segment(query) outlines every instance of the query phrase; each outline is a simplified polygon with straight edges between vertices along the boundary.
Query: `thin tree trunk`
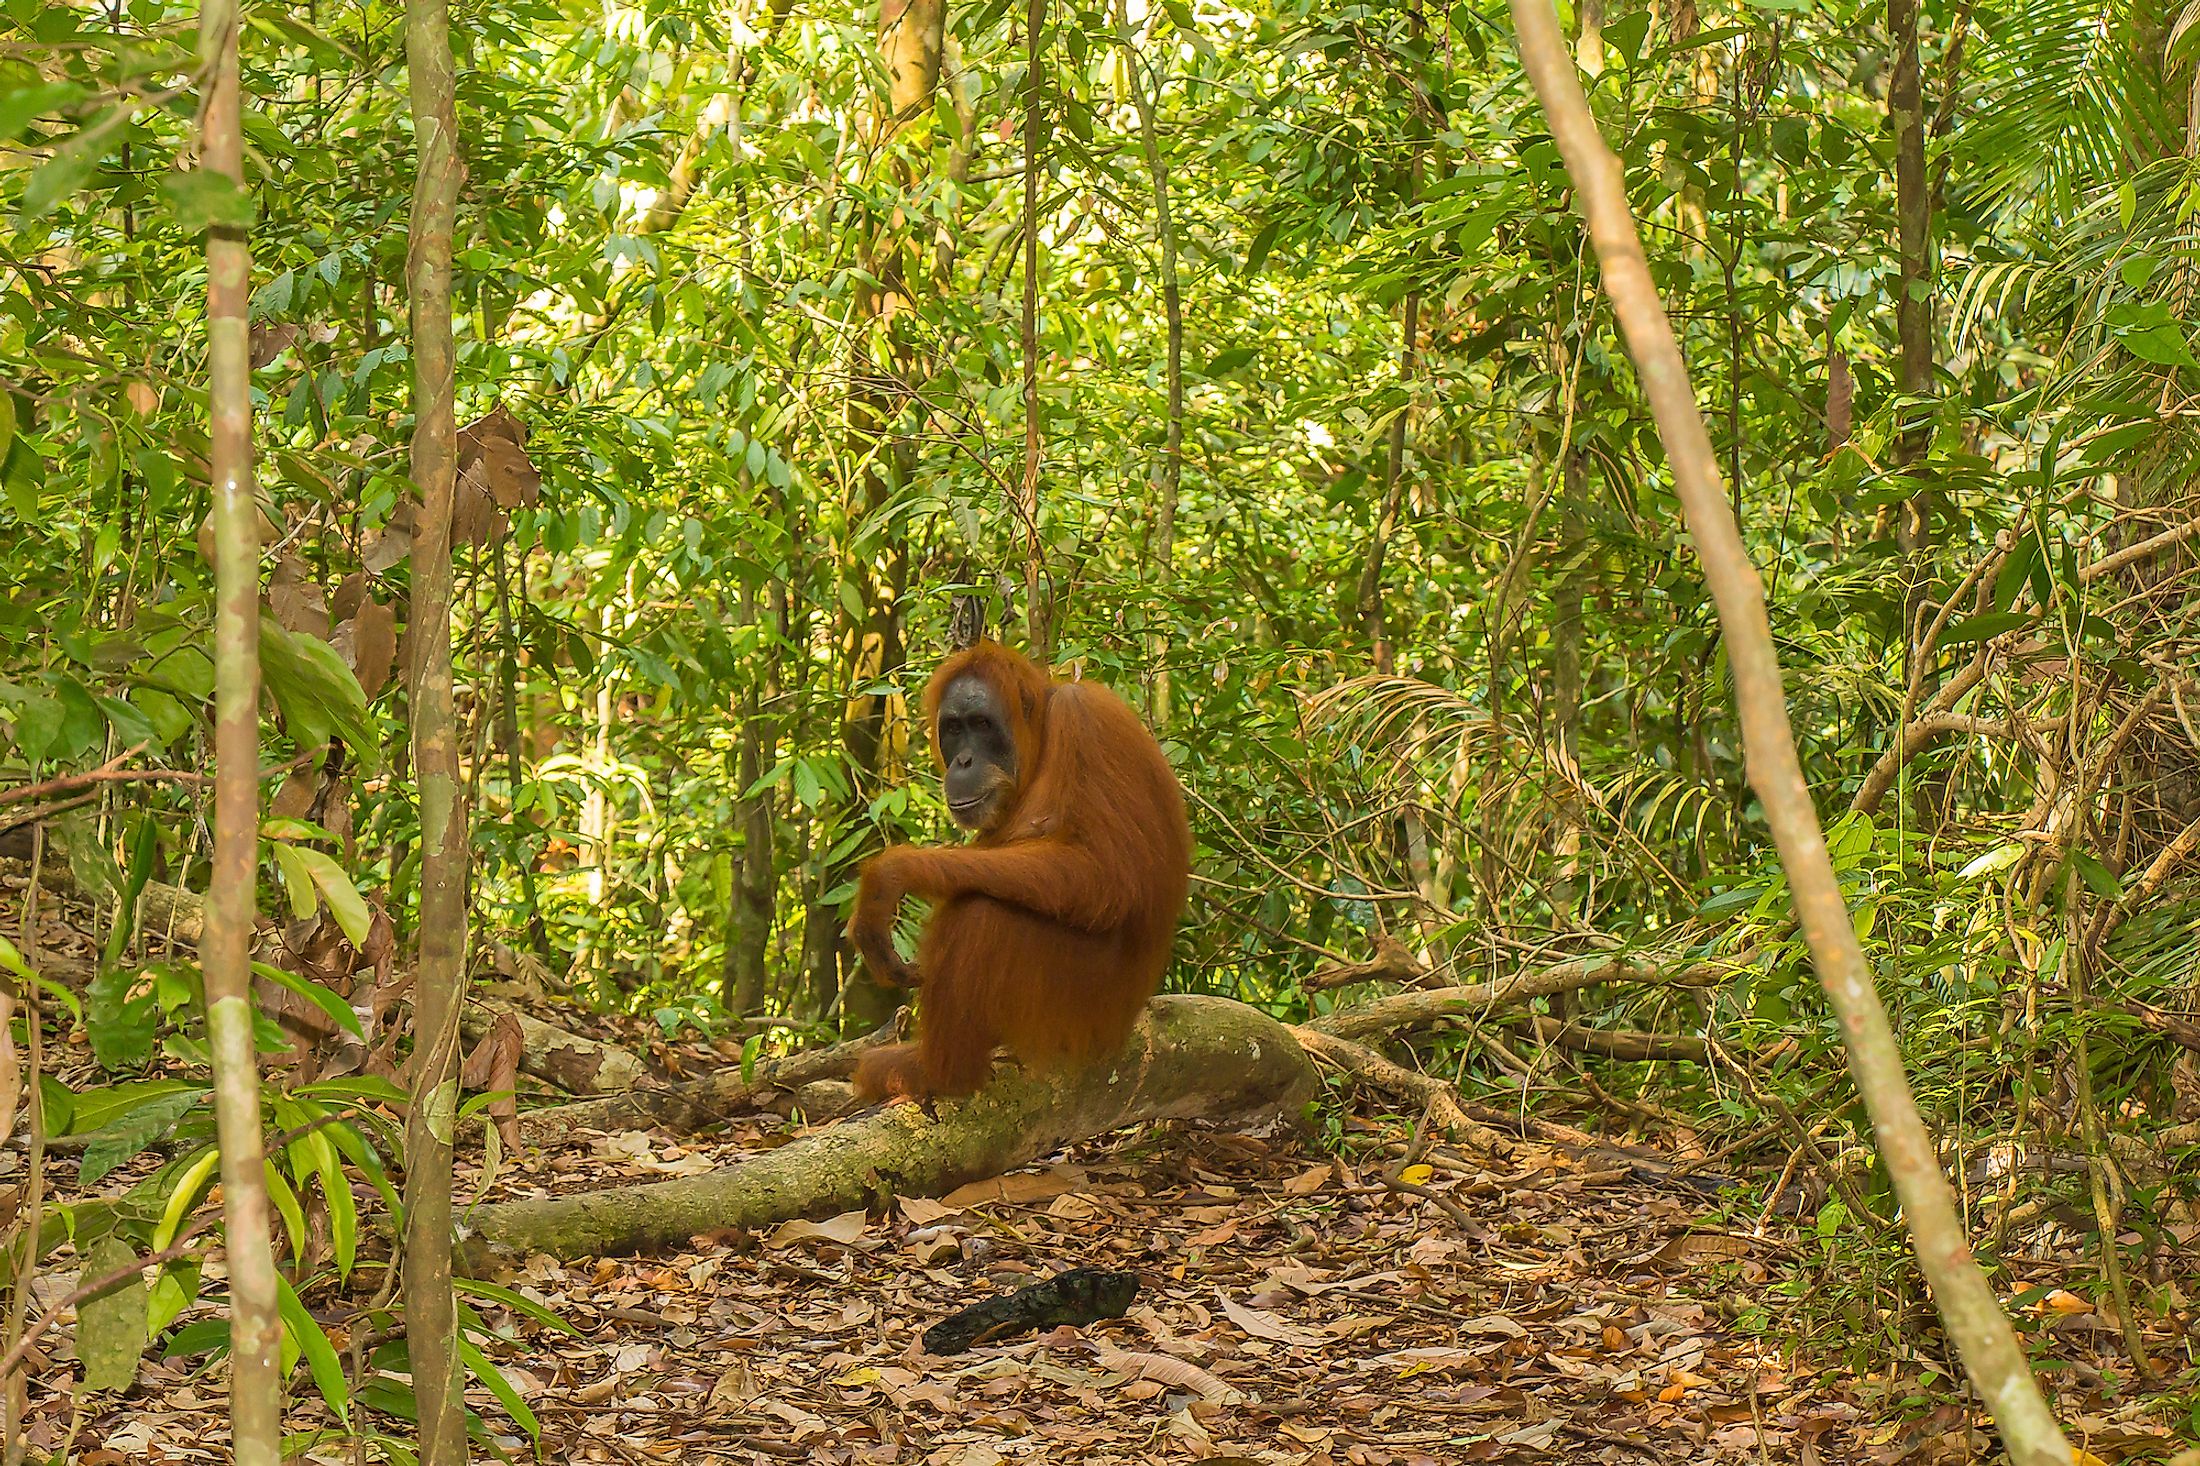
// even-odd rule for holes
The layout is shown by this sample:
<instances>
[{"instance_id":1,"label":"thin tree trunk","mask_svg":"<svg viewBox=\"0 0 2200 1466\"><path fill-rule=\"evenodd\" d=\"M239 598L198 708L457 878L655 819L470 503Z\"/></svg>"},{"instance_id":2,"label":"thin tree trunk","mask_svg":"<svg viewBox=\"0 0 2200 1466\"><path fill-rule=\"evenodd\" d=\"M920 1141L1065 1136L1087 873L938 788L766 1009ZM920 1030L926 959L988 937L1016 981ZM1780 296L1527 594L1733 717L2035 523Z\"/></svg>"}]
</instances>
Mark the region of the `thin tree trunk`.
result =
<instances>
[{"instance_id":1,"label":"thin tree trunk","mask_svg":"<svg viewBox=\"0 0 2200 1466\"><path fill-rule=\"evenodd\" d=\"M1028 654L1043 666L1048 660L1050 609L1046 602L1040 528L1040 491L1042 436L1038 383L1037 309L1040 260L1039 233L1040 163L1044 139L1045 36L1049 0L1028 0L1026 15L1026 68L1023 127L1023 242L1024 270L1021 323L1022 389L1025 424L1025 458L1019 506L1026 540L1025 611Z\"/></svg>"},{"instance_id":2,"label":"thin tree trunk","mask_svg":"<svg viewBox=\"0 0 2200 1466\"><path fill-rule=\"evenodd\" d=\"M866 252L875 285L858 284L846 416L849 460L857 467L846 497L842 577L853 593L854 609L844 594L839 633L848 691L841 732L851 780L835 839L867 820L873 783L882 775L889 738L889 698L868 688L897 680L907 662L901 604L906 590L908 555L904 531L882 521L895 484L884 463L899 456L887 433L905 389L873 358L873 334L891 330L891 316L910 299L901 210L877 222ZM932 103L940 74L946 0L880 0L877 43L889 88L877 115L874 147L881 148ZM835 912L815 906L808 913L805 946L810 987L820 995L839 992L846 972L845 1018L870 1028L895 1010L895 996L867 979L852 959ZM839 859L818 886L821 893L845 887L872 846L865 842ZM866 535L876 535L876 548L857 548ZM902 186L910 183L905 166L897 165Z\"/></svg>"},{"instance_id":3,"label":"thin tree trunk","mask_svg":"<svg viewBox=\"0 0 2200 1466\"><path fill-rule=\"evenodd\" d=\"M1895 173L1898 233L1898 263L1896 313L1900 360L1900 387L1905 399L1900 415L1906 424L1896 437L1896 466L1907 469L1923 458L1930 436L1919 401L1931 388L1933 368L1932 313L1928 243L1931 204L1927 187L1918 32L1918 0L1888 0L1887 18L1894 55L1888 95L1888 114L1895 136ZM1916 554L1930 542L1930 498L1922 485L1915 488L1896 525L1898 542L1906 554Z\"/></svg>"},{"instance_id":4,"label":"thin tree trunk","mask_svg":"<svg viewBox=\"0 0 2200 1466\"><path fill-rule=\"evenodd\" d=\"M1154 200L1155 224L1167 334L1165 374L1167 419L1163 455L1151 473L1154 496L1154 536L1148 551L1151 581L1164 618L1170 613L1165 601L1172 580L1176 518L1181 489L1184 410L1182 363L1184 332L1176 237L1171 207L1168 168L1160 148L1156 120L1163 78L1156 72L1154 97L1149 101L1141 74L1144 63L1129 21L1126 0L1117 0L1116 14L1132 101L1136 112ZM1170 638L1166 625L1148 634L1150 717L1155 726L1166 726L1171 714L1171 683L1168 663Z\"/></svg>"},{"instance_id":5,"label":"thin tree trunk","mask_svg":"<svg viewBox=\"0 0 2200 1466\"><path fill-rule=\"evenodd\" d=\"M517 601L524 606L526 593L526 562L524 550L515 565L507 567L503 536L496 536L491 541L499 626L499 736L504 745L509 804L516 809L526 775L518 718L518 637L514 620L512 579L517 579ZM547 964L552 954L535 878L535 844L524 827L513 830L512 856L520 886L525 925L533 955Z\"/></svg>"},{"instance_id":6,"label":"thin tree trunk","mask_svg":"<svg viewBox=\"0 0 2200 1466\"><path fill-rule=\"evenodd\" d=\"M1560 551L1565 561L1554 606L1552 632L1554 647L1552 714L1557 752L1568 768L1567 792L1562 798L1555 846L1558 859L1551 890L1554 924L1562 933L1581 922L1580 856L1583 833L1583 806L1572 781L1578 777L1583 676L1584 607L1587 582L1586 509L1581 454L1569 447L1561 465L1561 508Z\"/></svg>"},{"instance_id":7,"label":"thin tree trunk","mask_svg":"<svg viewBox=\"0 0 2200 1466\"><path fill-rule=\"evenodd\" d=\"M259 516L254 487L249 327L251 250L243 228L217 224L208 230L209 468L213 497L216 593L215 662L216 688L214 845L201 955L220 1156L231 1299L232 1451L238 1466L278 1466L282 1458L278 1293L266 1185L250 962L259 850ZM201 116L201 166L243 189L239 16L235 0L207 0L200 14L199 55L210 81Z\"/></svg>"},{"instance_id":8,"label":"thin tree trunk","mask_svg":"<svg viewBox=\"0 0 2200 1466\"><path fill-rule=\"evenodd\" d=\"M735 874L723 972L722 1001L730 1014L747 1017L763 1010L765 996L767 951L773 922L777 876L772 788L757 789L768 760L776 760L778 739L769 709L776 705L778 653L775 608L767 608L760 618L756 588L744 583L740 596L742 622L759 630L758 644L766 664L743 693L740 712L742 727L736 759L737 819L744 841Z\"/></svg>"},{"instance_id":9,"label":"thin tree trunk","mask_svg":"<svg viewBox=\"0 0 2200 1466\"><path fill-rule=\"evenodd\" d=\"M453 703L451 526L456 458L452 251L460 176L453 58L449 38L448 0L407 0L406 39L412 114L418 158L407 266L415 408L410 470L422 499L412 548L412 633L416 666L409 702L420 827L420 921L408 1116L405 1137L405 1315L423 1466L463 1466L467 1452L452 1275L452 1152L456 1128L458 1051L465 976L466 839L458 789Z\"/></svg>"},{"instance_id":10,"label":"thin tree trunk","mask_svg":"<svg viewBox=\"0 0 2200 1466\"><path fill-rule=\"evenodd\" d=\"M2019 1466L2068 1466L2072 1456L1989 1283L1973 1257L1932 1140L1908 1087L1901 1057L1844 901L1795 747L1762 588L1726 499L1715 454L1669 320L1665 315L1628 205L1624 172L1598 131L1550 0L1511 0L1519 51L1549 119L1601 264L1605 283L1653 411L1706 579L1719 611L1734 678L1750 776L1772 828L1803 932L1842 1030L1850 1065L1944 1324Z\"/></svg>"},{"instance_id":11,"label":"thin tree trunk","mask_svg":"<svg viewBox=\"0 0 2200 1466\"><path fill-rule=\"evenodd\" d=\"M1383 490L1358 588L1357 603L1376 672L1387 676L1395 672L1395 653L1390 637L1382 593L1382 582L1387 546L1396 533L1402 517L1404 485L1403 460L1410 406L1402 405L1390 424L1383 479ZM1399 372L1401 387L1409 389L1416 369L1416 346L1420 297L1418 291L1411 291L1404 298Z\"/></svg>"},{"instance_id":12,"label":"thin tree trunk","mask_svg":"<svg viewBox=\"0 0 2200 1466\"><path fill-rule=\"evenodd\" d=\"M43 1021L36 984L22 983L26 1046L22 1065L14 1061L12 1015L0 1004L0 1081L6 1084L9 1105L13 1105L16 1085L22 1085L27 1126L25 1180L17 1184L16 1211L6 1235L13 1255L6 1258L9 1292L4 1328L0 1333L10 1358L16 1358L27 1331L29 1306L37 1274L45 1221L48 1120L44 1104ZM27 1412L27 1376L19 1364L0 1369L0 1459L7 1466L21 1466L28 1458L28 1441L22 1425ZM29 882L18 926L25 961L35 972L40 962L38 905L46 846L42 826L33 824ZM13 1114L0 1135L13 1136ZM0 981L0 992L6 991L15 978ZM263 1456L253 1466L264 1466Z\"/></svg>"}]
</instances>

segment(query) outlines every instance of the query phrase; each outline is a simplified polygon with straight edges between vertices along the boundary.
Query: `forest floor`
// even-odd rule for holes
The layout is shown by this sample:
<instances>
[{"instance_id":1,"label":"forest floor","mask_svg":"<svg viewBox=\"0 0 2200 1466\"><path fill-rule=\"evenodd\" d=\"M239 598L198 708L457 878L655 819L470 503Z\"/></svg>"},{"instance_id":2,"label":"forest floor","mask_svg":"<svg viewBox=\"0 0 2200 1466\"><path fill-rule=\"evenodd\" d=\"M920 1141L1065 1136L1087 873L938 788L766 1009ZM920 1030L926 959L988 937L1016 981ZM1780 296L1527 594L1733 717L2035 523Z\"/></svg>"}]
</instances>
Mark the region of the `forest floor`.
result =
<instances>
[{"instance_id":1,"label":"forest floor","mask_svg":"<svg viewBox=\"0 0 2200 1466\"><path fill-rule=\"evenodd\" d=\"M1433 1200L1383 1185L1380 1144L1405 1140L1405 1121L1348 1114L1332 1099L1333 1155L1288 1130L1256 1135L1176 1122L1119 1135L938 1201L905 1198L888 1217L848 1216L703 1237L674 1254L562 1264L538 1256L501 1280L572 1324L568 1333L487 1303L481 1312L505 1337L489 1350L541 1424L540 1459L563 1463L922 1463L933 1466L1029 1462L1423 1466L1476 1462L1969 1462L1992 1458L1976 1412L1950 1394L1946 1362L1920 1355L1892 1372L1856 1374L1849 1356L1885 1360L1898 1350L1809 1227L1759 1214L1762 1183L1715 1195L1542 1151L1502 1172L1447 1160L1426 1181ZM67 1327L48 1335L29 1384L29 1442L83 1466L154 1466L227 1460L224 1372L202 1357L148 1358L126 1397L79 1393ZM2071 1432L2099 1461L2162 1460L2178 1452L2166 1395L2120 1394L2121 1336L2062 1286L2089 1287L2091 1255L2075 1243L2024 1268L2034 1306L2023 1318ZM717 1167L795 1132L766 1114L704 1140L578 1132L564 1146L461 1175L467 1198L500 1199L640 1184ZM933 1357L917 1341L927 1326L974 1301L1076 1264L1135 1270L1144 1284L1127 1318ZM291 1380L295 1462L356 1463L302 1365ZM349 1287L306 1289L307 1303L341 1349L382 1271L363 1263ZM526 1461L534 1445L478 1386L470 1397L498 1454ZM66 1247L32 1280L33 1317L67 1295L79 1264ZM102 1083L78 1034L53 1067L71 1085ZM656 1057L692 1074L710 1049L658 1043ZM75 1201L73 1156L47 1166L60 1202ZM150 1153L95 1187L110 1196L149 1172ZM0 1193L21 1183L21 1148L0 1149ZM643 1040L646 1024L597 1019L598 1036ZM2184 1357L2167 1331L2149 1341L2158 1361ZM1858 1326L1837 1325L1836 1294L1850 1294Z\"/></svg>"}]
</instances>

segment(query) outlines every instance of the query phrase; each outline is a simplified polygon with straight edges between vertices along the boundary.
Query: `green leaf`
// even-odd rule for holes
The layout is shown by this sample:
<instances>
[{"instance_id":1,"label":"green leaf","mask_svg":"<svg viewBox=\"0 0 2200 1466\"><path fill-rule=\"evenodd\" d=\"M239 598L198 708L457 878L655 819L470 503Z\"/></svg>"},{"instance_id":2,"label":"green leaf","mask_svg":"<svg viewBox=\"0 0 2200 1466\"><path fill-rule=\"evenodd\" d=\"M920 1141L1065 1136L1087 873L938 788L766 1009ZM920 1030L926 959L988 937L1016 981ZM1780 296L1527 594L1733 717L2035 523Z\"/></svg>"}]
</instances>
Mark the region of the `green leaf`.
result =
<instances>
[{"instance_id":1,"label":"green leaf","mask_svg":"<svg viewBox=\"0 0 2200 1466\"><path fill-rule=\"evenodd\" d=\"M355 1264L358 1235L357 1203L338 1151L325 1133L316 1129L293 1143L293 1148L305 1157L319 1179L330 1222L330 1238L340 1278L348 1278Z\"/></svg>"},{"instance_id":2,"label":"green leaf","mask_svg":"<svg viewBox=\"0 0 2200 1466\"><path fill-rule=\"evenodd\" d=\"M1212 378L1220 378L1240 369L1254 361L1259 353L1256 347L1235 347L1217 354L1208 364L1207 375Z\"/></svg>"},{"instance_id":3,"label":"green leaf","mask_svg":"<svg viewBox=\"0 0 2200 1466\"><path fill-rule=\"evenodd\" d=\"M165 175L160 189L184 234L196 236L211 227L222 226L240 230L249 229L256 219L254 196L232 178L212 169L202 167Z\"/></svg>"},{"instance_id":4,"label":"green leaf","mask_svg":"<svg viewBox=\"0 0 2200 1466\"><path fill-rule=\"evenodd\" d=\"M509 1417L532 1438L539 1441L541 1432L538 1420L519 1393L472 1340L461 1334L456 1341L458 1354L468 1371L483 1384L498 1401Z\"/></svg>"},{"instance_id":5,"label":"green leaf","mask_svg":"<svg viewBox=\"0 0 2200 1466\"><path fill-rule=\"evenodd\" d=\"M149 1337L157 1336L197 1301L201 1272L197 1259L181 1259L165 1265L156 1276L151 1289L147 1312L146 1329Z\"/></svg>"},{"instance_id":6,"label":"green leaf","mask_svg":"<svg viewBox=\"0 0 2200 1466\"><path fill-rule=\"evenodd\" d=\"M1259 274L1272 250L1280 230L1281 220L1271 220L1261 227L1251 240L1242 273L1248 276Z\"/></svg>"},{"instance_id":7,"label":"green leaf","mask_svg":"<svg viewBox=\"0 0 2200 1466\"><path fill-rule=\"evenodd\" d=\"M2196 360L2182 330L2172 325L2165 324L2122 334L2118 339L2134 355L2152 364L2185 367L2200 367L2200 360Z\"/></svg>"},{"instance_id":8,"label":"green leaf","mask_svg":"<svg viewBox=\"0 0 2200 1466\"><path fill-rule=\"evenodd\" d=\"M208 1145L183 1167L164 1205L162 1215L151 1236L151 1250L158 1253L169 1247L180 1233L201 1190L218 1163L218 1151Z\"/></svg>"},{"instance_id":9,"label":"green leaf","mask_svg":"<svg viewBox=\"0 0 2200 1466\"><path fill-rule=\"evenodd\" d=\"M453 1287L457 1293L492 1301L545 1325L578 1336L583 1336L583 1332L578 1326L544 1306L505 1286L477 1279L453 1279Z\"/></svg>"},{"instance_id":10,"label":"green leaf","mask_svg":"<svg viewBox=\"0 0 2200 1466\"><path fill-rule=\"evenodd\" d=\"M306 746L320 745L336 735L363 765L371 767L378 759L378 745L369 717L365 695L353 673L331 646L311 636L287 632L269 617L259 620L259 647L266 684L293 739Z\"/></svg>"},{"instance_id":11,"label":"green leaf","mask_svg":"<svg viewBox=\"0 0 2200 1466\"><path fill-rule=\"evenodd\" d=\"M184 1115L196 1108L206 1098L203 1091L187 1090L154 1098L112 1126L90 1135L80 1158L78 1186L89 1187L167 1135Z\"/></svg>"},{"instance_id":12,"label":"green leaf","mask_svg":"<svg viewBox=\"0 0 2200 1466\"><path fill-rule=\"evenodd\" d=\"M300 996L321 1009L340 1027L360 1038L365 1037L358 1015L350 1005L330 988L299 975L256 960L251 964L254 974Z\"/></svg>"},{"instance_id":13,"label":"green leaf","mask_svg":"<svg viewBox=\"0 0 2200 1466\"><path fill-rule=\"evenodd\" d=\"M1944 648L1984 641L2033 623L2036 619L2034 614L2011 611L1984 612L1956 621L1945 630L1938 644Z\"/></svg>"},{"instance_id":14,"label":"green leaf","mask_svg":"<svg viewBox=\"0 0 2200 1466\"><path fill-rule=\"evenodd\" d=\"M79 1303L75 1345L82 1372L82 1387L93 1391L120 1392L134 1383L148 1336L148 1292L141 1272L130 1272L119 1282ZM139 1262L139 1254L122 1238L111 1233L86 1251L79 1284L90 1284Z\"/></svg>"},{"instance_id":15,"label":"green leaf","mask_svg":"<svg viewBox=\"0 0 2200 1466\"><path fill-rule=\"evenodd\" d=\"M350 1397L345 1370L340 1357L325 1333L299 1300L289 1281L278 1274L278 1306L287 1334L305 1360L321 1396L339 1420L348 1423Z\"/></svg>"},{"instance_id":16,"label":"green leaf","mask_svg":"<svg viewBox=\"0 0 2200 1466\"><path fill-rule=\"evenodd\" d=\"M304 860L300 848L277 840L272 846L294 919L302 921L313 916L318 904L311 868Z\"/></svg>"},{"instance_id":17,"label":"green leaf","mask_svg":"<svg viewBox=\"0 0 2200 1466\"><path fill-rule=\"evenodd\" d=\"M2095 895L2105 900L2116 900L2122 893L2119 879L2105 864L2090 852L2081 849L2072 851L2072 859L2080 877Z\"/></svg>"},{"instance_id":18,"label":"green leaf","mask_svg":"<svg viewBox=\"0 0 2200 1466\"><path fill-rule=\"evenodd\" d=\"M10 508L23 523L30 525L39 524L42 514L40 498L46 479L47 465L40 453L18 437L0 465L0 488L4 490Z\"/></svg>"},{"instance_id":19,"label":"green leaf","mask_svg":"<svg viewBox=\"0 0 2200 1466\"><path fill-rule=\"evenodd\" d=\"M355 948L364 948L371 925L369 909L350 878L332 856L320 850L292 847L310 871L313 882L319 889L347 938Z\"/></svg>"},{"instance_id":20,"label":"green leaf","mask_svg":"<svg viewBox=\"0 0 2200 1466\"><path fill-rule=\"evenodd\" d=\"M86 988L87 1030L94 1058L108 1071L138 1070L150 1062L160 1013L151 983L139 991L139 971L131 967L105 966L98 971Z\"/></svg>"},{"instance_id":21,"label":"green leaf","mask_svg":"<svg viewBox=\"0 0 2200 1466\"><path fill-rule=\"evenodd\" d=\"M85 89L72 81L46 82L0 92L0 143L13 143L22 137L32 120L41 115L62 110L85 95Z\"/></svg>"}]
</instances>

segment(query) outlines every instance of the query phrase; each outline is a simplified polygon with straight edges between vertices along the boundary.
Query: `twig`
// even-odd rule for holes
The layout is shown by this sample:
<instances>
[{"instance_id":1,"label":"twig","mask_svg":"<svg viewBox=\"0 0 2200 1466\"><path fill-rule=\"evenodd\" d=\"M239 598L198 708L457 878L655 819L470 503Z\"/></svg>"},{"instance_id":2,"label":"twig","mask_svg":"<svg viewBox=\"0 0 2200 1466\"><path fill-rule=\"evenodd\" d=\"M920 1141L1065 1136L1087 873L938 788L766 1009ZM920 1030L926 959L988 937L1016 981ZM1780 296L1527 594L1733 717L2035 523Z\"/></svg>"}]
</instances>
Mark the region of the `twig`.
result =
<instances>
[{"instance_id":1,"label":"twig","mask_svg":"<svg viewBox=\"0 0 2200 1466\"><path fill-rule=\"evenodd\" d=\"M119 765L143 749L143 743L116 756L98 769L49 779L0 791L0 805L74 792L87 787L108 783L153 782L168 781L203 785L209 782L208 776L192 771L166 768L143 770L121 769Z\"/></svg>"}]
</instances>

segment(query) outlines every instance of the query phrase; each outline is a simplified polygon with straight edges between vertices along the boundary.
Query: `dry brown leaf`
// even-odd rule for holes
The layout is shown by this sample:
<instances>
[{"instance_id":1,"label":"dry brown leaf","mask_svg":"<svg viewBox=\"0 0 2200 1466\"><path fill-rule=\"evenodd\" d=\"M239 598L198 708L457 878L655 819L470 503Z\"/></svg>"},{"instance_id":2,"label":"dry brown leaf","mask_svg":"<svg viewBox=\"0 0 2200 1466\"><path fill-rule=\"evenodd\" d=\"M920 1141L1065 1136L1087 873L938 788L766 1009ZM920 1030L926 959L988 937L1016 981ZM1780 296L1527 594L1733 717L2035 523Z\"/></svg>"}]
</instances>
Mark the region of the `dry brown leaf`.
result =
<instances>
[{"instance_id":1,"label":"dry brown leaf","mask_svg":"<svg viewBox=\"0 0 2200 1466\"><path fill-rule=\"evenodd\" d=\"M853 1244L863 1237L868 1221L867 1214L860 1208L819 1222L797 1219L782 1223L770 1236L766 1244L772 1247L784 1247L803 1242L822 1241L845 1245Z\"/></svg>"},{"instance_id":2,"label":"dry brown leaf","mask_svg":"<svg viewBox=\"0 0 2200 1466\"><path fill-rule=\"evenodd\" d=\"M253 323L250 328L250 363L253 371L267 366L295 343L302 329L294 323L267 324Z\"/></svg>"},{"instance_id":3,"label":"dry brown leaf","mask_svg":"<svg viewBox=\"0 0 2200 1466\"><path fill-rule=\"evenodd\" d=\"M536 503L539 498L540 475L523 448L530 431L525 424L500 403L460 430L458 441L458 462L461 470L477 467L483 468L486 485L500 506L508 509Z\"/></svg>"},{"instance_id":4,"label":"dry brown leaf","mask_svg":"<svg viewBox=\"0 0 2200 1466\"><path fill-rule=\"evenodd\" d=\"M370 599L360 605L355 616L347 623L351 630L351 661L354 673L370 700L387 684L394 665L396 653L395 615L393 608Z\"/></svg>"},{"instance_id":5,"label":"dry brown leaf","mask_svg":"<svg viewBox=\"0 0 2200 1466\"><path fill-rule=\"evenodd\" d=\"M914 1227L927 1227L949 1216L957 1214L957 1209L934 1199L915 1197L896 1197L896 1205L906 1220Z\"/></svg>"},{"instance_id":6,"label":"dry brown leaf","mask_svg":"<svg viewBox=\"0 0 2200 1466\"><path fill-rule=\"evenodd\" d=\"M967 1184L952 1191L942 1202L951 1209L961 1210L988 1203L1029 1204L1050 1199L1090 1184L1085 1174L1076 1168L1063 1166L1042 1173L1020 1172Z\"/></svg>"},{"instance_id":7,"label":"dry brown leaf","mask_svg":"<svg viewBox=\"0 0 2200 1466\"><path fill-rule=\"evenodd\" d=\"M1242 1391L1197 1365L1166 1355L1115 1350L1103 1347L1097 1351L1098 1363L1109 1372L1192 1391L1203 1399L1225 1404L1242 1403L1245 1397Z\"/></svg>"},{"instance_id":8,"label":"dry brown leaf","mask_svg":"<svg viewBox=\"0 0 2200 1466\"><path fill-rule=\"evenodd\" d=\"M522 1147L517 1126L516 1091L519 1063L524 1047L524 1034L516 1016L507 1011L499 1011L482 1039L465 1058L461 1067L460 1084L478 1092L499 1092L486 1108L508 1147L516 1151Z\"/></svg>"},{"instance_id":9,"label":"dry brown leaf","mask_svg":"<svg viewBox=\"0 0 2200 1466\"><path fill-rule=\"evenodd\" d=\"M1660 1248L1653 1254L1654 1260L1669 1266L1688 1267L1745 1257L1755 1250L1755 1244L1748 1238L1726 1233L1696 1232L1677 1237Z\"/></svg>"},{"instance_id":10,"label":"dry brown leaf","mask_svg":"<svg viewBox=\"0 0 2200 1466\"><path fill-rule=\"evenodd\" d=\"M461 544L479 547L503 532L506 521L489 490L479 466L460 471L454 489L450 542L454 546Z\"/></svg>"},{"instance_id":11,"label":"dry brown leaf","mask_svg":"<svg viewBox=\"0 0 2200 1466\"><path fill-rule=\"evenodd\" d=\"M268 601L278 624L288 631L327 640L330 632L330 617L323 590L304 561L294 554L286 552L278 557L268 586Z\"/></svg>"},{"instance_id":12,"label":"dry brown leaf","mask_svg":"<svg viewBox=\"0 0 2200 1466\"><path fill-rule=\"evenodd\" d=\"M1268 1313L1247 1307L1234 1301L1218 1288L1217 1295L1226 1316L1242 1330L1252 1336L1301 1348L1318 1348L1329 1341L1324 1336L1299 1327Z\"/></svg>"},{"instance_id":13,"label":"dry brown leaf","mask_svg":"<svg viewBox=\"0 0 2200 1466\"><path fill-rule=\"evenodd\" d=\"M1320 1165L1308 1168L1283 1183L1283 1190L1287 1195L1298 1197L1311 1195L1319 1191L1333 1179L1335 1170L1326 1162Z\"/></svg>"}]
</instances>

